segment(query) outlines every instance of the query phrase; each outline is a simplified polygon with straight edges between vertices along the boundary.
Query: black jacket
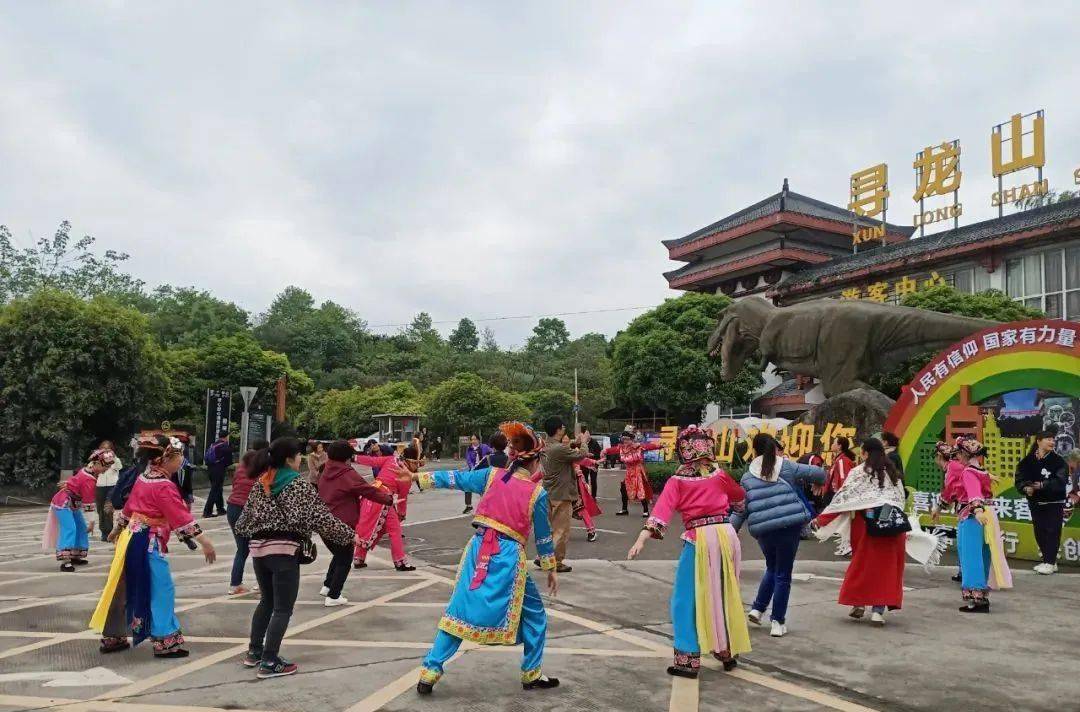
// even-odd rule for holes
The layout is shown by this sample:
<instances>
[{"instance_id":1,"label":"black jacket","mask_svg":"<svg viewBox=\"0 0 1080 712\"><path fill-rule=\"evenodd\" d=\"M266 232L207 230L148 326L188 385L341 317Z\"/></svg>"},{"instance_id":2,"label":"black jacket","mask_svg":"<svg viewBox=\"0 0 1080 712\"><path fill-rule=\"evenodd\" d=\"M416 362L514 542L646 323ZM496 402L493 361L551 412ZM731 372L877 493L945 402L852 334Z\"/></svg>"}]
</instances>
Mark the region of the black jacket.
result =
<instances>
[{"instance_id":1,"label":"black jacket","mask_svg":"<svg viewBox=\"0 0 1080 712\"><path fill-rule=\"evenodd\" d=\"M1018 492L1022 492L1027 483L1042 483L1042 487L1035 490L1033 496L1027 498L1034 504L1043 504L1062 503L1065 499L1069 473L1067 464L1061 456L1052 451L1044 458L1038 460L1037 453L1029 453L1018 465L1015 477L1015 486Z\"/></svg>"}]
</instances>

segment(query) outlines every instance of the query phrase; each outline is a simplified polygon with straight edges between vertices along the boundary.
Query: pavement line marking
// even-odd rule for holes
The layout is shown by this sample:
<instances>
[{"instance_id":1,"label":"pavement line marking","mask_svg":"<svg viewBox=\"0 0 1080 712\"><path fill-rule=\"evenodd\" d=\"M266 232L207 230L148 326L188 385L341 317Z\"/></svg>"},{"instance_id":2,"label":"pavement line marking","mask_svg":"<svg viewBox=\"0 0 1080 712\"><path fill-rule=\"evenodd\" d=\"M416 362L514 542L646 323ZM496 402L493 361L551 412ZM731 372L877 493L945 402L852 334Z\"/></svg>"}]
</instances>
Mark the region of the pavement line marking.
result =
<instances>
[{"instance_id":1,"label":"pavement line marking","mask_svg":"<svg viewBox=\"0 0 1080 712\"><path fill-rule=\"evenodd\" d=\"M671 683L671 692L669 700L669 712L696 712L699 708L699 680L672 676Z\"/></svg>"},{"instance_id":2,"label":"pavement line marking","mask_svg":"<svg viewBox=\"0 0 1080 712\"><path fill-rule=\"evenodd\" d=\"M474 516L471 512L470 514L460 514L426 520L416 521L412 521L402 524L402 528L418 525L449 521Z\"/></svg>"},{"instance_id":3,"label":"pavement line marking","mask_svg":"<svg viewBox=\"0 0 1080 712\"><path fill-rule=\"evenodd\" d=\"M259 710L244 708L227 708L181 705L134 703L124 703L85 701L67 698L53 698L17 695L0 695L0 706L11 706L25 709L62 707L67 712L108 712L112 711L123 712L267 712Z\"/></svg>"},{"instance_id":4,"label":"pavement line marking","mask_svg":"<svg viewBox=\"0 0 1080 712\"><path fill-rule=\"evenodd\" d=\"M205 668L233 657L247 649L246 642L151 676L134 684L96 696L91 699L111 701L140 694L152 688ZM388 593L372 600L344 606L334 612L289 628L284 639L290 639L295 635L354 613L408 594L431 585L433 581L424 581L394 592Z\"/></svg>"},{"instance_id":5,"label":"pavement line marking","mask_svg":"<svg viewBox=\"0 0 1080 712\"><path fill-rule=\"evenodd\" d=\"M420 668L417 667L404 674L397 679L344 710L344 712L376 712L416 685L419 677ZM464 655L466 651L460 649L445 663L448 665Z\"/></svg>"},{"instance_id":6,"label":"pavement line marking","mask_svg":"<svg viewBox=\"0 0 1080 712\"><path fill-rule=\"evenodd\" d=\"M629 532L599 528L595 528L593 531L606 533L618 535L624 535ZM589 530L585 527L573 526L572 529L576 530L585 531Z\"/></svg>"},{"instance_id":7,"label":"pavement line marking","mask_svg":"<svg viewBox=\"0 0 1080 712\"><path fill-rule=\"evenodd\" d=\"M825 707L843 712L879 712L873 708L867 707L830 694L751 671L740 667L724 674L795 697L801 698ZM702 667L707 667L712 670L722 670L722 665L710 657L702 656Z\"/></svg>"},{"instance_id":8,"label":"pavement line marking","mask_svg":"<svg viewBox=\"0 0 1080 712\"><path fill-rule=\"evenodd\" d=\"M577 648L553 646L545 645L545 656L549 653L575 655L640 658L655 659L667 659L671 656L666 652L639 650L607 649L597 648ZM513 653L520 654L523 646L499 646L484 646L477 648L476 653Z\"/></svg>"}]
</instances>

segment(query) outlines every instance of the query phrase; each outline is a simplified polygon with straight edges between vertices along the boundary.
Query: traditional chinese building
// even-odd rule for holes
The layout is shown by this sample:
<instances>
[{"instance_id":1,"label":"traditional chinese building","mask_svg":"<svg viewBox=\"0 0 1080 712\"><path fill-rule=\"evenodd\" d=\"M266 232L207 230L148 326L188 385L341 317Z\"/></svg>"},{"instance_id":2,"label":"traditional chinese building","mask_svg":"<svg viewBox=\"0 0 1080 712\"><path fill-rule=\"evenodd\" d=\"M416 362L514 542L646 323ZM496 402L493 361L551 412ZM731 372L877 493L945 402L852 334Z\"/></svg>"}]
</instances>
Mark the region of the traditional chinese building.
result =
<instances>
[{"instance_id":1,"label":"traditional chinese building","mask_svg":"<svg viewBox=\"0 0 1080 712\"><path fill-rule=\"evenodd\" d=\"M725 294L737 299L753 294L764 296L780 306L818 298L856 298L896 304L907 294L939 283L970 293L996 289L1053 317L1080 321L1080 199L1071 199L917 238L915 228L884 224L884 239L858 245L858 252L853 251L852 232L881 223L857 217L847 209L789 191L786 179L782 191L679 239L663 241L670 258L687 264L664 275L673 289ZM768 416L794 415L821 400L820 391L811 380L787 374L769 379L750 409Z\"/></svg>"}]
</instances>

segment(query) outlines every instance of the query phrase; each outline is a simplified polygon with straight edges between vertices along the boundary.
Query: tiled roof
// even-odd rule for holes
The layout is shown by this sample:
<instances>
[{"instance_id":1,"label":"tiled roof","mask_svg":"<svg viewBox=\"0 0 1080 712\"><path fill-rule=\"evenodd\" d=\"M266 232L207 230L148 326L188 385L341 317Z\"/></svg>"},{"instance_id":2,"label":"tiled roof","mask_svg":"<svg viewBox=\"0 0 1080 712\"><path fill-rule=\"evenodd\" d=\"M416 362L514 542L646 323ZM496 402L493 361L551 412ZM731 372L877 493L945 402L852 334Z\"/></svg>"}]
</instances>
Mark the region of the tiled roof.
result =
<instances>
[{"instance_id":1,"label":"tiled roof","mask_svg":"<svg viewBox=\"0 0 1080 712\"><path fill-rule=\"evenodd\" d=\"M823 278L870 267L875 264L897 260L914 258L941 250L958 247L985 240L1065 222L1080 219L1080 197L977 223L919 238L860 251L856 254L835 259L803 270L790 276L777 287L777 291L782 292L787 288L809 284Z\"/></svg>"},{"instance_id":2,"label":"tiled roof","mask_svg":"<svg viewBox=\"0 0 1080 712\"><path fill-rule=\"evenodd\" d=\"M805 392L799 386L796 378L786 380L769 390L756 397L758 399L780 397L795 395Z\"/></svg>"},{"instance_id":3,"label":"tiled roof","mask_svg":"<svg viewBox=\"0 0 1080 712\"><path fill-rule=\"evenodd\" d=\"M662 241L665 247L672 248L711 234L727 231L758 219L781 212L792 212L851 224L854 215L846 209L790 191L782 191L681 238ZM914 228L910 227L887 224L887 232L908 235L913 234ZM878 225L881 222L858 217L858 223L865 226Z\"/></svg>"}]
</instances>

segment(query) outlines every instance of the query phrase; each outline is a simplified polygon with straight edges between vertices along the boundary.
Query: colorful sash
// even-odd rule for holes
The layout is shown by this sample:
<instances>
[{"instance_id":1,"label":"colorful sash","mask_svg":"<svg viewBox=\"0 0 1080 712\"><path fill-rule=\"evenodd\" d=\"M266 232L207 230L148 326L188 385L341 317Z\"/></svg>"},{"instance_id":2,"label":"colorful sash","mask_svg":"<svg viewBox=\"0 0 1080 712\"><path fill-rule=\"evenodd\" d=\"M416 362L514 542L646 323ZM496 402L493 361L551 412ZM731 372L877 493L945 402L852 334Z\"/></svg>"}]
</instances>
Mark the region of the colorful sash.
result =
<instances>
[{"instance_id":1,"label":"colorful sash","mask_svg":"<svg viewBox=\"0 0 1080 712\"><path fill-rule=\"evenodd\" d=\"M749 635L741 598L733 545L725 528L731 525L713 524L699 527L695 548L695 601L696 625L701 649L732 656L751 651Z\"/></svg>"},{"instance_id":2,"label":"colorful sash","mask_svg":"<svg viewBox=\"0 0 1080 712\"><path fill-rule=\"evenodd\" d=\"M1011 571L1006 560L999 521L995 510L991 506L987 506L983 509L989 514L989 523L983 526L984 539L990 551L991 564L988 579L988 585L995 590L1012 589L1012 580Z\"/></svg>"},{"instance_id":3,"label":"colorful sash","mask_svg":"<svg viewBox=\"0 0 1080 712\"><path fill-rule=\"evenodd\" d=\"M479 532L476 534L482 536L482 541L478 553L474 574L469 586L470 590L474 590L480 587L487 576L489 564L492 557L501 549L498 540L498 533L494 529L485 527L482 534Z\"/></svg>"},{"instance_id":4,"label":"colorful sash","mask_svg":"<svg viewBox=\"0 0 1080 712\"><path fill-rule=\"evenodd\" d=\"M105 585L98 603L90 621L89 626L93 631L99 634L103 632L111 605L121 579L124 574L127 552L132 536L130 529L124 528L120 533L116 541L114 555L110 567Z\"/></svg>"}]
</instances>

